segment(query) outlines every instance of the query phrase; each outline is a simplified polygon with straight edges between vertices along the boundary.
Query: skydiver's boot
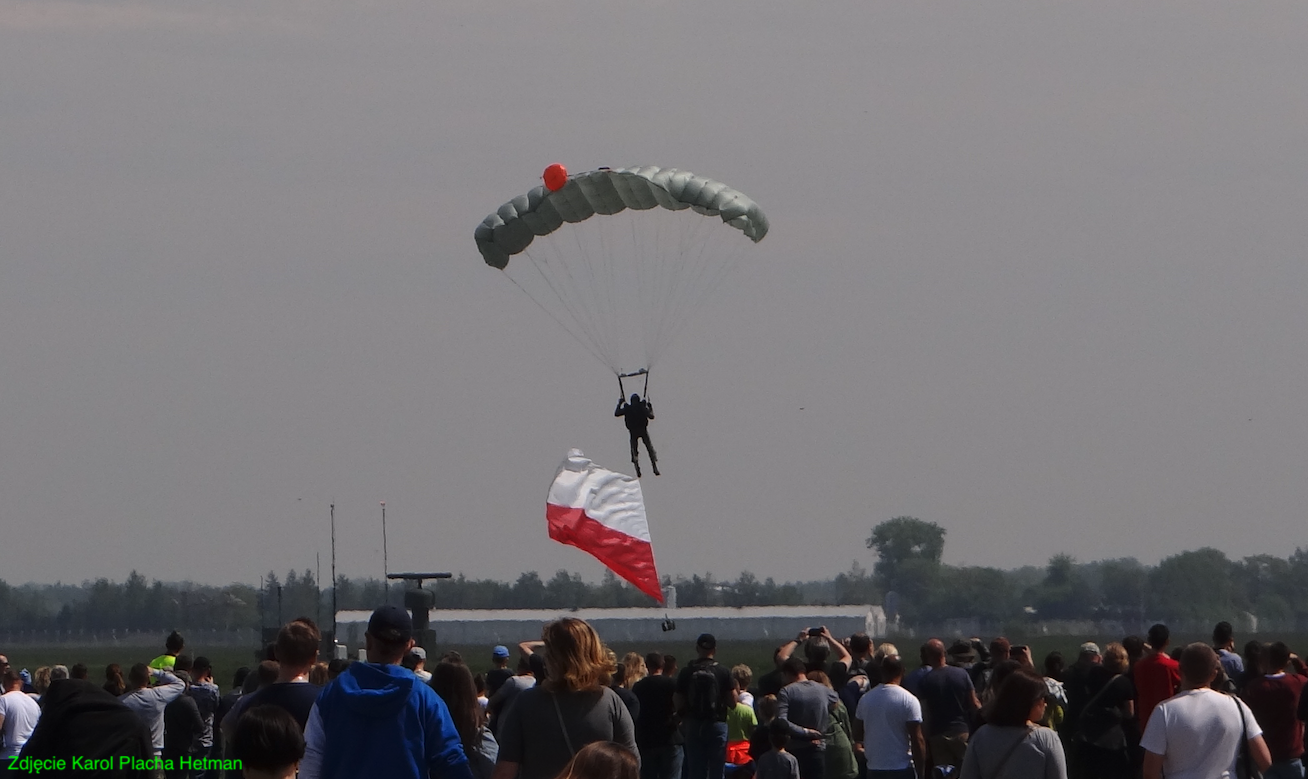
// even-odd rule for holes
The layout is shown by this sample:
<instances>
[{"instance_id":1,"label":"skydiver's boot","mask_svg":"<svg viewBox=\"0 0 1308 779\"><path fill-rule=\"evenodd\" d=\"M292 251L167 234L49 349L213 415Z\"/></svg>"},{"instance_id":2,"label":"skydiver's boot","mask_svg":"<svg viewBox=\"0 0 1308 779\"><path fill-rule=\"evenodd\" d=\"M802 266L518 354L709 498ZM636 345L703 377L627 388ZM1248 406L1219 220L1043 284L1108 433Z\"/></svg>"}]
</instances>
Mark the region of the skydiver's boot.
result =
<instances>
[{"instance_id":1,"label":"skydiver's boot","mask_svg":"<svg viewBox=\"0 0 1308 779\"><path fill-rule=\"evenodd\" d=\"M656 476L661 475L657 464L657 460L651 455L651 467L653 472Z\"/></svg>"},{"instance_id":2,"label":"skydiver's boot","mask_svg":"<svg viewBox=\"0 0 1308 779\"><path fill-rule=\"evenodd\" d=\"M633 461L636 477L639 478L642 476L641 470L638 461Z\"/></svg>"}]
</instances>

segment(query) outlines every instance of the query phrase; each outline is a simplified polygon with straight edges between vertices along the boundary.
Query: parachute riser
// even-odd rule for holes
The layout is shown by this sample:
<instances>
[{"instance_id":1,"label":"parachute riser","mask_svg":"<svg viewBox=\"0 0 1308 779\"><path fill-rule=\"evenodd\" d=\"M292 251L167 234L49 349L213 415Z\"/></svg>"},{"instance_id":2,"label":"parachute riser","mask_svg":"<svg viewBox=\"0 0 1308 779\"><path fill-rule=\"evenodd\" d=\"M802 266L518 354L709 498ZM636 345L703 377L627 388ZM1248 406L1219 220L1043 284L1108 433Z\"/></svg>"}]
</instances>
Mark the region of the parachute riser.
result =
<instances>
[{"instance_id":1,"label":"parachute riser","mask_svg":"<svg viewBox=\"0 0 1308 779\"><path fill-rule=\"evenodd\" d=\"M636 371L628 373L619 373L618 376L620 388L620 396L623 400L627 398L626 392L623 383L623 378L630 378L638 376L644 376L644 385L642 393L642 398L648 400L649 371L645 367Z\"/></svg>"}]
</instances>

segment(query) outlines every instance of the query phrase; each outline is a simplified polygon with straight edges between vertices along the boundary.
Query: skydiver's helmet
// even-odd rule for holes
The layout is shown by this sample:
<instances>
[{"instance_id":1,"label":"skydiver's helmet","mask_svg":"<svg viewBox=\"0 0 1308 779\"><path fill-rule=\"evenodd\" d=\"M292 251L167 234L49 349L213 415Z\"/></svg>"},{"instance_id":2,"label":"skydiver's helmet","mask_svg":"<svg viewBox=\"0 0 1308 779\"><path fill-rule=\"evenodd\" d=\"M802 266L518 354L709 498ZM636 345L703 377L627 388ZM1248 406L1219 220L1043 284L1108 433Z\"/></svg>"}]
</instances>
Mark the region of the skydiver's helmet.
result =
<instances>
[{"instance_id":1,"label":"skydiver's helmet","mask_svg":"<svg viewBox=\"0 0 1308 779\"><path fill-rule=\"evenodd\" d=\"M639 394L633 393L630 399L630 404L633 405L637 404L641 401Z\"/></svg>"}]
</instances>

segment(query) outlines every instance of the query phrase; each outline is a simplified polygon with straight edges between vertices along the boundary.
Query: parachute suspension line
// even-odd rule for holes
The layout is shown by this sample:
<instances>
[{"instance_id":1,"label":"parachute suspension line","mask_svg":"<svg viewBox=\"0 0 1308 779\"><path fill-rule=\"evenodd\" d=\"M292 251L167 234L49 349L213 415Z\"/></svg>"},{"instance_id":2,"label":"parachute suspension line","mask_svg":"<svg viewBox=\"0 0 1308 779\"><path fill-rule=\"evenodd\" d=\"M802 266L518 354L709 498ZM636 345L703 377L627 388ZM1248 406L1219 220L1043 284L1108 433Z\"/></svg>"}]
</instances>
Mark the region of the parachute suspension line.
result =
<instances>
[{"instance_id":1,"label":"parachute suspension line","mask_svg":"<svg viewBox=\"0 0 1308 779\"><path fill-rule=\"evenodd\" d=\"M505 276L511 280L521 291L557 323L563 329L577 340L598 360L603 363L603 358L595 349L592 345L589 339L582 338L566 325L563 321L528 292L521 284L506 273Z\"/></svg>"},{"instance_id":2,"label":"parachute suspension line","mask_svg":"<svg viewBox=\"0 0 1308 779\"><path fill-rule=\"evenodd\" d=\"M585 268L584 276L589 292L586 298L594 302L595 320L597 324L596 337L602 339L605 345L606 363L612 370L619 371L621 357L619 345L622 339L615 339L615 334L605 325L614 321L613 307L608 288L603 284L592 258L592 254L581 239L581 225L576 225L570 232L577 250L577 254ZM602 256L599 260L601 269L605 264ZM602 230L603 225L598 223L594 226Z\"/></svg>"},{"instance_id":3,"label":"parachute suspension line","mask_svg":"<svg viewBox=\"0 0 1308 779\"><path fill-rule=\"evenodd\" d=\"M610 357L611 348L596 335L602 330L596 327L595 313L582 301L576 300L581 289L576 285L566 259L547 249L544 257L538 258L528 250L523 252L531 261L533 266L559 302L562 309L576 324L577 331L567 328L567 332L577 338L576 331L580 332L579 338L600 361L607 365L613 361ZM560 285L561 279L556 279L542 269L542 265L561 269L572 283ZM551 253L555 254L553 263L549 263Z\"/></svg>"}]
</instances>

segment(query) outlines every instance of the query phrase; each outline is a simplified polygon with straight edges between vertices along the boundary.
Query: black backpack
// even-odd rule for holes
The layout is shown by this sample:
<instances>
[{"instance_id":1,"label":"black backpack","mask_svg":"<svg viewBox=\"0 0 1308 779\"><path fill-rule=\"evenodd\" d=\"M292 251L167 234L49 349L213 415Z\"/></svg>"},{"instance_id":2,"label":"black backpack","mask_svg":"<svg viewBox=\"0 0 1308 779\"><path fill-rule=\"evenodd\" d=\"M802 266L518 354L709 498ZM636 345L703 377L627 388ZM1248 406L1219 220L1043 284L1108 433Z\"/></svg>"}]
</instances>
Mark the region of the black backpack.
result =
<instances>
[{"instance_id":1,"label":"black backpack","mask_svg":"<svg viewBox=\"0 0 1308 779\"><path fill-rule=\"evenodd\" d=\"M713 661L694 665L690 675L687 693L687 716L696 720L711 721L719 719L725 712L718 676L715 671L719 663Z\"/></svg>"}]
</instances>

